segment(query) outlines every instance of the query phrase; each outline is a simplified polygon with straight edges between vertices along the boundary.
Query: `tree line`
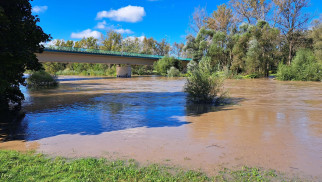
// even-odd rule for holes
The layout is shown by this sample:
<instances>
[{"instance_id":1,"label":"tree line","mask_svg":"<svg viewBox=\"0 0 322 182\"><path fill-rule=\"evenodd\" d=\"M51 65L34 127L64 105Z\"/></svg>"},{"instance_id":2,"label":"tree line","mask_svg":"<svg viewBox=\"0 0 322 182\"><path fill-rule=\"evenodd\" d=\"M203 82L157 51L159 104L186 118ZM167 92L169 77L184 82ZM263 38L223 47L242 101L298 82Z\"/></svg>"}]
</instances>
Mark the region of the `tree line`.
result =
<instances>
[{"instance_id":1,"label":"tree line","mask_svg":"<svg viewBox=\"0 0 322 182\"><path fill-rule=\"evenodd\" d=\"M220 5L209 16L205 8L199 7L195 9L190 26L192 34L187 36L187 41L184 49L192 57L194 61L198 62L204 57L211 59L211 64L219 70L228 72L232 75L236 75L240 74L247 75L254 75L254 77L264 77L268 76L270 72L277 72L280 64L291 65L298 51L301 50L314 54L313 62L317 62L313 66L318 67L317 72L320 76L321 81L321 68L322 56L321 58L322 41L321 16L311 25L312 15L306 12L305 8L309 6L309 0L230 0L228 3Z\"/></svg>"}]
</instances>

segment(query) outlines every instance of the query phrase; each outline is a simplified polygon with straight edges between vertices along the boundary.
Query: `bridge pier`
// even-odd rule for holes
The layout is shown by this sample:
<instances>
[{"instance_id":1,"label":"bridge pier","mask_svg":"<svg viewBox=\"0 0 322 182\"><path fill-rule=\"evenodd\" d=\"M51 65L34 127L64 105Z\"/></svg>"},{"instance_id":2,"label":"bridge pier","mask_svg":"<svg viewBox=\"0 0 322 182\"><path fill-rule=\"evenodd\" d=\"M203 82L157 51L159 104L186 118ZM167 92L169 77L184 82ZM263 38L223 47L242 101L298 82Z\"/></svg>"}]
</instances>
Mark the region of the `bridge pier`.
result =
<instances>
[{"instance_id":1,"label":"bridge pier","mask_svg":"<svg viewBox=\"0 0 322 182\"><path fill-rule=\"evenodd\" d=\"M119 64L117 65L116 66L116 73L117 77L126 78L130 78L131 76L131 65L128 64L124 66L122 66Z\"/></svg>"}]
</instances>

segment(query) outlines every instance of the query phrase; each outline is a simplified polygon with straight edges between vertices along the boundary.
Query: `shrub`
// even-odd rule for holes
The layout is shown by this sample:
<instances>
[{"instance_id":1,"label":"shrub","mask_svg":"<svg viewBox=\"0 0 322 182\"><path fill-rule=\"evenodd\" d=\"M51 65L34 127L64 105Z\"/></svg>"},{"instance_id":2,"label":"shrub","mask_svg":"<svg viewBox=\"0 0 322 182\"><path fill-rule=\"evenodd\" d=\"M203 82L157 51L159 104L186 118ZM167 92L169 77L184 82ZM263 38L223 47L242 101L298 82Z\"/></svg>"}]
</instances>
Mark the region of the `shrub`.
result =
<instances>
[{"instance_id":1,"label":"shrub","mask_svg":"<svg viewBox=\"0 0 322 182\"><path fill-rule=\"evenodd\" d=\"M253 74L249 74L242 77L243 78L250 79L259 78L260 76L256 73L251 73Z\"/></svg>"},{"instance_id":2,"label":"shrub","mask_svg":"<svg viewBox=\"0 0 322 182\"><path fill-rule=\"evenodd\" d=\"M190 75L187 79L184 90L188 95L188 99L193 102L200 103L218 103L225 94L224 90L223 89L223 78L221 77L217 74L213 73L210 66L210 62L202 60L195 68L190 74Z\"/></svg>"},{"instance_id":3,"label":"shrub","mask_svg":"<svg viewBox=\"0 0 322 182\"><path fill-rule=\"evenodd\" d=\"M187 72L190 73L194 71L198 66L198 63L195 61L191 60L187 65Z\"/></svg>"},{"instance_id":4,"label":"shrub","mask_svg":"<svg viewBox=\"0 0 322 182\"><path fill-rule=\"evenodd\" d=\"M42 64L46 72L48 72L50 74L55 75L58 71L63 70L65 69L67 64L65 63L44 63Z\"/></svg>"},{"instance_id":5,"label":"shrub","mask_svg":"<svg viewBox=\"0 0 322 182\"><path fill-rule=\"evenodd\" d=\"M177 68L173 67L171 67L167 72L168 77L179 77L181 75L179 70Z\"/></svg>"},{"instance_id":6,"label":"shrub","mask_svg":"<svg viewBox=\"0 0 322 182\"><path fill-rule=\"evenodd\" d=\"M114 65L111 67L106 69L105 71L105 75L108 76L116 76L116 66Z\"/></svg>"},{"instance_id":7,"label":"shrub","mask_svg":"<svg viewBox=\"0 0 322 182\"><path fill-rule=\"evenodd\" d=\"M280 63L278 67L278 72L277 70L276 78L280 80L293 80L294 78L294 74L292 72L291 66L283 65L285 64Z\"/></svg>"},{"instance_id":8,"label":"shrub","mask_svg":"<svg viewBox=\"0 0 322 182\"><path fill-rule=\"evenodd\" d=\"M285 65L281 64L278 67L277 75L277 79L282 80L289 80L310 81L321 81L322 79L322 65L318 63L312 51L305 49L303 49L298 51L295 57L290 66Z\"/></svg>"},{"instance_id":9,"label":"shrub","mask_svg":"<svg viewBox=\"0 0 322 182\"><path fill-rule=\"evenodd\" d=\"M55 76L52 76L48 73L43 70L34 72L28 77L27 82L28 87L34 88L45 87L53 87L58 85L58 83Z\"/></svg>"},{"instance_id":10,"label":"shrub","mask_svg":"<svg viewBox=\"0 0 322 182\"><path fill-rule=\"evenodd\" d=\"M136 65L132 66L132 73L135 75L151 75L153 72L153 66L145 65Z\"/></svg>"},{"instance_id":11,"label":"shrub","mask_svg":"<svg viewBox=\"0 0 322 182\"><path fill-rule=\"evenodd\" d=\"M158 73L162 75L167 75L167 71L172 67L174 67L178 69L178 70L182 70L182 68L181 61L176 59L172 57L163 57L163 58L154 63L154 68L157 72Z\"/></svg>"}]
</instances>

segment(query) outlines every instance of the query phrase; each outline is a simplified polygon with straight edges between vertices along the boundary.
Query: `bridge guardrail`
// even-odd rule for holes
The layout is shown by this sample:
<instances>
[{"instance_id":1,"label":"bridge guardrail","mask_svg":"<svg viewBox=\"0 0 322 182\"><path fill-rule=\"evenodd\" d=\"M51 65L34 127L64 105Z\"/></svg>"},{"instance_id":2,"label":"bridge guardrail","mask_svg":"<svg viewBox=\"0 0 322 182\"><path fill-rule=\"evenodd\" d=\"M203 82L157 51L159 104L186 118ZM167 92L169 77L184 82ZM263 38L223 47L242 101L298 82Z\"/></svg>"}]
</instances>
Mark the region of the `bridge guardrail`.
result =
<instances>
[{"instance_id":1,"label":"bridge guardrail","mask_svg":"<svg viewBox=\"0 0 322 182\"><path fill-rule=\"evenodd\" d=\"M136 53L121 52L115 51L109 51L98 49L91 49L79 48L71 47L53 46L48 46L50 47L45 47L45 51L62 51L66 52L85 53L97 54L108 55L119 56L136 57L147 58L160 59L164 57L165 56L153 55L144 54ZM188 58L184 58L178 57L180 58L176 58L176 59L184 61L188 61L192 60Z\"/></svg>"}]
</instances>

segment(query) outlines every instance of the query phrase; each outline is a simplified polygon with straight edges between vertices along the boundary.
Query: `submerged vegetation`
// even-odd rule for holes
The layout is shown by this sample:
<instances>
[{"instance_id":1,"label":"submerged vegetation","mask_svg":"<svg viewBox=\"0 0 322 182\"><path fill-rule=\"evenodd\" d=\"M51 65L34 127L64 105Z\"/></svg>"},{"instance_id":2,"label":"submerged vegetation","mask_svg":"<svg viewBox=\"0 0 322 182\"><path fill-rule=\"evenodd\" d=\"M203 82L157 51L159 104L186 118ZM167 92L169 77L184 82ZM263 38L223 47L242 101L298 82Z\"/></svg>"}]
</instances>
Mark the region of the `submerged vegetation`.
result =
<instances>
[{"instance_id":1,"label":"submerged vegetation","mask_svg":"<svg viewBox=\"0 0 322 182\"><path fill-rule=\"evenodd\" d=\"M169 70L173 67L179 70L182 70L181 61L178 60L173 57L167 57L167 56L154 63L154 68L158 74L159 73L161 75L167 75Z\"/></svg>"},{"instance_id":2,"label":"submerged vegetation","mask_svg":"<svg viewBox=\"0 0 322 182\"><path fill-rule=\"evenodd\" d=\"M54 87L58 85L58 80L57 82L56 77L51 75L43 70L39 70L41 71L32 72L30 76L27 79L27 86L31 88L39 88L50 87Z\"/></svg>"},{"instance_id":3,"label":"submerged vegetation","mask_svg":"<svg viewBox=\"0 0 322 182\"><path fill-rule=\"evenodd\" d=\"M205 174L199 171L183 170L178 168L153 164L146 166L139 166L134 160L124 161L119 160L115 161L109 161L105 159L87 158L80 159L48 158L41 154L28 153L24 154L14 151L6 151L0 150L0 177L1 181L199 181L272 181L284 181L283 176L272 170L262 170L258 168L252 168L246 167L236 170L225 169L219 172L217 176L213 177L209 177Z\"/></svg>"},{"instance_id":4,"label":"submerged vegetation","mask_svg":"<svg viewBox=\"0 0 322 182\"><path fill-rule=\"evenodd\" d=\"M225 93L223 89L223 78L217 74L213 71L213 68L210 63L210 59L208 58L203 58L198 65L193 62L191 64L193 65L189 65L189 76L187 79L184 90L188 95L188 99L192 101L192 102L201 103L217 103L224 97Z\"/></svg>"},{"instance_id":5,"label":"submerged vegetation","mask_svg":"<svg viewBox=\"0 0 322 182\"><path fill-rule=\"evenodd\" d=\"M322 81L322 64L318 63L313 52L309 50L300 50L295 57L290 66L289 66L282 64L279 65L277 75L277 79L282 80L289 80L310 81Z\"/></svg>"}]
</instances>

